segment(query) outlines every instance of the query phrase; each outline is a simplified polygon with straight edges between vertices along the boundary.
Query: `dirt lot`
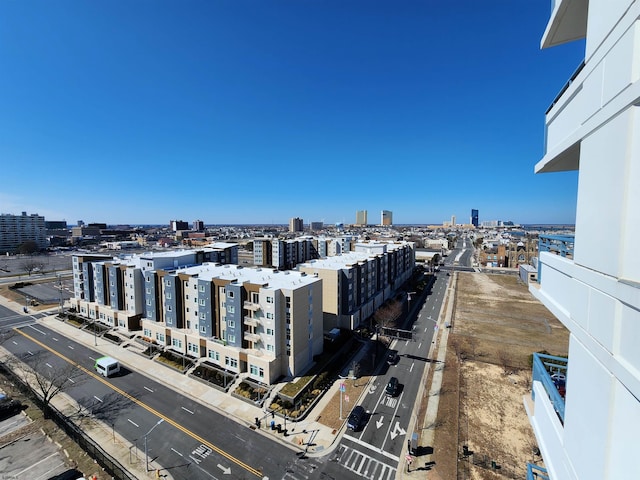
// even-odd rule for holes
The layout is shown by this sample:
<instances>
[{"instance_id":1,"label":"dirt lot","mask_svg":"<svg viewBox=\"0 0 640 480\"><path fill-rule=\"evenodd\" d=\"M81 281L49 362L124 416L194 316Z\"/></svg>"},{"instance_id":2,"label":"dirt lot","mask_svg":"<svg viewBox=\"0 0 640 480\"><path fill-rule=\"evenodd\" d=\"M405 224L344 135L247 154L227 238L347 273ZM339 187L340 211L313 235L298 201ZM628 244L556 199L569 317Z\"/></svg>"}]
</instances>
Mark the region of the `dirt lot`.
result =
<instances>
[{"instance_id":1,"label":"dirt lot","mask_svg":"<svg viewBox=\"0 0 640 480\"><path fill-rule=\"evenodd\" d=\"M527 461L542 462L534 453L536 442L523 405L523 396L530 395L531 377L530 356L532 352L544 350L556 355L567 356L569 332L548 310L529 293L528 288L512 275L489 275L481 273L456 273L457 284L452 326L449 338L446 363L437 420L433 426L435 430L434 453L435 471L442 479L486 479L525 478ZM464 445L472 453L463 456Z\"/></svg>"}]
</instances>

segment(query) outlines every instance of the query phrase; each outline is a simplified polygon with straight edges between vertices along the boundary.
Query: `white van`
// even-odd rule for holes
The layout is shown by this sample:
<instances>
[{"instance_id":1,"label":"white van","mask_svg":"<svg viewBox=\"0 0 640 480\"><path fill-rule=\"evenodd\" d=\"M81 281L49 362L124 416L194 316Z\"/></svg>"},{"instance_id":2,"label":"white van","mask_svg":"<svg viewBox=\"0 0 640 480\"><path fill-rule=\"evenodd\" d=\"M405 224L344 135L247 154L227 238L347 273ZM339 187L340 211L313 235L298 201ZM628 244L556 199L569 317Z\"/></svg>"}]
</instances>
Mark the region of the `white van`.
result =
<instances>
[{"instance_id":1,"label":"white van","mask_svg":"<svg viewBox=\"0 0 640 480\"><path fill-rule=\"evenodd\" d=\"M94 366L95 370L101 375L105 377L109 377L116 374L120 372L120 367L119 362L115 359L111 357L106 356L97 359Z\"/></svg>"}]
</instances>

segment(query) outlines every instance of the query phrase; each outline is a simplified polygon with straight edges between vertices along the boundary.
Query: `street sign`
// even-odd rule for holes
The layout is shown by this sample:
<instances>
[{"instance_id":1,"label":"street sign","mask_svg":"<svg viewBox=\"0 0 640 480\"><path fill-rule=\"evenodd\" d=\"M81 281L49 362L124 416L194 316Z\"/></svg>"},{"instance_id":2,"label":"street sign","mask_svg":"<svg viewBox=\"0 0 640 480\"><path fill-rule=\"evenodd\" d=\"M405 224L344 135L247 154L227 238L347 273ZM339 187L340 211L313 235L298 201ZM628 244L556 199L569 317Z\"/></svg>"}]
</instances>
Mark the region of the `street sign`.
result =
<instances>
[{"instance_id":1,"label":"street sign","mask_svg":"<svg viewBox=\"0 0 640 480\"><path fill-rule=\"evenodd\" d=\"M340 386L340 392L344 392L343 393L346 391L346 387L344 383L341 383Z\"/></svg>"},{"instance_id":2,"label":"street sign","mask_svg":"<svg viewBox=\"0 0 640 480\"><path fill-rule=\"evenodd\" d=\"M347 402L348 404L349 400L349 395L345 395L344 398L345 402Z\"/></svg>"},{"instance_id":3,"label":"street sign","mask_svg":"<svg viewBox=\"0 0 640 480\"><path fill-rule=\"evenodd\" d=\"M413 459L411 455L407 454L405 457L405 460L410 464L412 463Z\"/></svg>"}]
</instances>

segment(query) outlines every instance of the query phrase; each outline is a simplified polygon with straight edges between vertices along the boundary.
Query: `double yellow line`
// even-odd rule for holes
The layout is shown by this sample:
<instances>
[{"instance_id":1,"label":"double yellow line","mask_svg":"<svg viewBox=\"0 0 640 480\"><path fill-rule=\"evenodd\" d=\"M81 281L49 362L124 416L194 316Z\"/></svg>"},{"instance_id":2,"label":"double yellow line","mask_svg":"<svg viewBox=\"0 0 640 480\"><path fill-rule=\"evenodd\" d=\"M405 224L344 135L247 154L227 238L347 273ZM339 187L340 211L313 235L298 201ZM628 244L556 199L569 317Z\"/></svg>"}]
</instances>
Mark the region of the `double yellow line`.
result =
<instances>
[{"instance_id":1,"label":"double yellow line","mask_svg":"<svg viewBox=\"0 0 640 480\"><path fill-rule=\"evenodd\" d=\"M14 328L13 330L27 338L38 345L54 354L65 361L75 366L82 371L110 388L149 412L157 416L197 441L251 473L262 479L263 473L238 459L196 434L188 430L170 418L157 411L126 392L111 384L106 379L81 365L74 362L70 359L31 336L21 330Z\"/></svg>"}]
</instances>

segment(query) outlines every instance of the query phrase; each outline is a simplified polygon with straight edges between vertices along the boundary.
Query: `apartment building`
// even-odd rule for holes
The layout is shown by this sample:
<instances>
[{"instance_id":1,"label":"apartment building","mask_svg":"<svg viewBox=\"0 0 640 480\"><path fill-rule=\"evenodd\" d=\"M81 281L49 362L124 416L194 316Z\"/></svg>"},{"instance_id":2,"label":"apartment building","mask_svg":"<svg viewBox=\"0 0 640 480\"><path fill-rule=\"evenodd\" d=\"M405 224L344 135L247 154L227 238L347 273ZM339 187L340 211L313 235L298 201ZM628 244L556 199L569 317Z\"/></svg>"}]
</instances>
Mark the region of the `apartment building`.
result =
<instances>
[{"instance_id":1,"label":"apartment building","mask_svg":"<svg viewBox=\"0 0 640 480\"><path fill-rule=\"evenodd\" d=\"M236 373L245 373L255 380L271 384L281 377L300 375L312 365L314 356L323 352L322 284L319 278L302 273L259 268L245 268L235 265L204 264L175 270L147 270L144 275L145 296L147 305L146 316L142 321L143 334L160 344L186 355L198 358L205 357L211 362Z\"/></svg>"},{"instance_id":2,"label":"apartment building","mask_svg":"<svg viewBox=\"0 0 640 480\"><path fill-rule=\"evenodd\" d=\"M289 232L302 232L304 229L303 219L296 217L290 219L289 224Z\"/></svg>"},{"instance_id":3,"label":"apartment building","mask_svg":"<svg viewBox=\"0 0 640 480\"><path fill-rule=\"evenodd\" d=\"M0 253L10 252L11 253L15 252L18 247L25 242L32 241L41 249L47 247L47 242L45 222L45 217L37 214L28 215L25 211L20 215L0 214Z\"/></svg>"},{"instance_id":4,"label":"apartment building","mask_svg":"<svg viewBox=\"0 0 640 480\"><path fill-rule=\"evenodd\" d=\"M216 243L210 248L164 252L151 252L138 255L129 255L118 257L107 255L74 255L72 261L74 280L74 298L70 299L70 305L83 315L107 325L127 331L135 331L140 329L140 321L146 314L146 305L143 287L144 271L173 270L177 268L201 264L207 262L226 262L237 261L237 244Z\"/></svg>"},{"instance_id":5,"label":"apartment building","mask_svg":"<svg viewBox=\"0 0 640 480\"><path fill-rule=\"evenodd\" d=\"M570 331L568 360L534 355L532 396L524 399L545 467L528 464L528 479L545 478L553 480L591 480L640 478L640 467L635 456L637 431L640 419L640 257L637 252L637 239L640 232L640 29L640 0L563 0L553 2L553 9L542 40L543 48L586 37L584 60L547 110L544 157L535 166L536 173L576 170L579 174L575 237L541 235L539 248L538 283L530 283L529 289Z\"/></svg>"},{"instance_id":6,"label":"apartment building","mask_svg":"<svg viewBox=\"0 0 640 480\"><path fill-rule=\"evenodd\" d=\"M369 318L385 301L393 296L399 287L411 277L415 264L415 251L413 242L363 242L355 244L355 251L340 255L312 261L298 265L298 270L322 279L324 323L325 329L338 328L354 329Z\"/></svg>"}]
</instances>

